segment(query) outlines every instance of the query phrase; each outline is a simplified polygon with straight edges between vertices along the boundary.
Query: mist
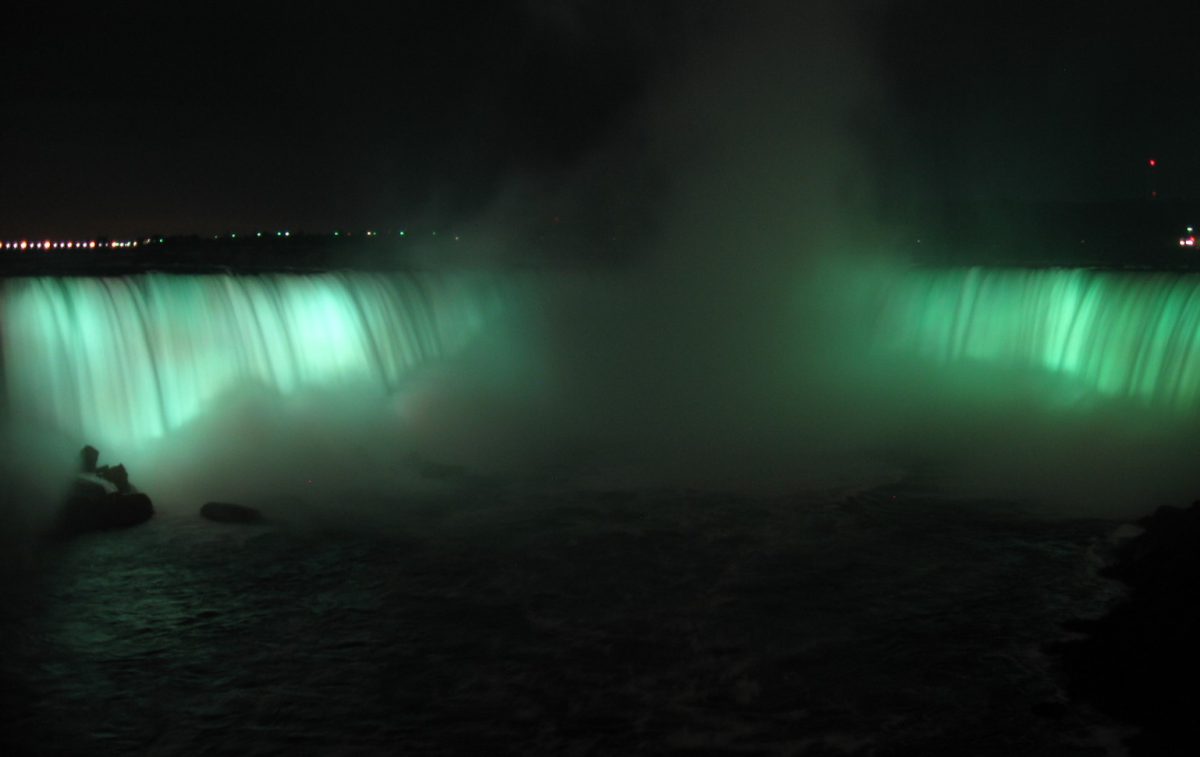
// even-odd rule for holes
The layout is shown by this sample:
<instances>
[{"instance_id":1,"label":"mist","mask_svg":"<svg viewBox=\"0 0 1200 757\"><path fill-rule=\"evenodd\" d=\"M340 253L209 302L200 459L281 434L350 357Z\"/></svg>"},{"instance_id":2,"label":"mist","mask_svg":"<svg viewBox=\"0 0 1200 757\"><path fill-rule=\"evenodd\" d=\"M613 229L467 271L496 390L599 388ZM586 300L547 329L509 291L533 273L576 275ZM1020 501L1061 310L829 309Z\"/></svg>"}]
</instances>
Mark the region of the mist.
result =
<instances>
[{"instance_id":1,"label":"mist","mask_svg":"<svg viewBox=\"0 0 1200 757\"><path fill-rule=\"evenodd\" d=\"M890 242L928 219L887 215L896 187L909 188L904 204L917 209L948 201L910 160L895 160L905 129L884 92L874 25L879 4L753 5L732 11L706 7L685 20L689 30L661 57L644 96L608 139L570 173L515 180L478 228L512 252L503 218L526 206L552 207L564 217L635 207L643 234L600 260L569 248L556 251L574 272L547 274L537 305L515 312L510 337L497 337L493 353L521 355L508 365L505 389L479 395L506 408L480 432L467 413L441 429L448 455L471 458L477 433L512 438L504 449L583 450L612 485L817 489L935 471L946 496L1009 497L1047 514L1129 515L1157 505L1187 501L1193 482L1188 463L1198 449L1189 432L1194 410L1109 394L1021 361L941 362L893 347L883 335L893 315L880 306L915 263ZM485 368L455 389L441 388L444 407L471 406ZM947 252L952 265L970 265L986 245ZM1021 259L1030 253L1014 249L982 259Z\"/></svg>"},{"instance_id":2,"label":"mist","mask_svg":"<svg viewBox=\"0 0 1200 757\"><path fill-rule=\"evenodd\" d=\"M151 494L164 512L189 512L207 500L243 501L285 518L353 517L370 524L402 511L407 501L446 501L483 487L656 487L803 492L855 489L919 474L934 476L944 496L1012 498L1048 514L1128 514L1186 499L1197 442L1190 440L1190 416L1121 398L1097 397L1026 365L943 364L888 348L883 300L912 263L887 245L893 231L879 221L880 186L911 185L875 158L890 124L867 31L870 7L827 4L710 7L680 17L687 28L659 58L643 94L611 128L605 141L567 168L514 175L483 212L461 221L469 239L461 254L420 261L449 271L481 268L510 281L505 304L461 350L421 364L384 392L368 382L315 385L284 395L254 382L230 387L196 416L152 439L101 447L103 463L125 462L135 484ZM44 443L9 443L9 464L27 528L47 523L79 447L91 441L79 429L28 418L15 408L16 439L45 438ZM637 231L550 245L524 222L547 209L594 232L630 216ZM20 370L9 345L5 370Z\"/></svg>"}]
</instances>

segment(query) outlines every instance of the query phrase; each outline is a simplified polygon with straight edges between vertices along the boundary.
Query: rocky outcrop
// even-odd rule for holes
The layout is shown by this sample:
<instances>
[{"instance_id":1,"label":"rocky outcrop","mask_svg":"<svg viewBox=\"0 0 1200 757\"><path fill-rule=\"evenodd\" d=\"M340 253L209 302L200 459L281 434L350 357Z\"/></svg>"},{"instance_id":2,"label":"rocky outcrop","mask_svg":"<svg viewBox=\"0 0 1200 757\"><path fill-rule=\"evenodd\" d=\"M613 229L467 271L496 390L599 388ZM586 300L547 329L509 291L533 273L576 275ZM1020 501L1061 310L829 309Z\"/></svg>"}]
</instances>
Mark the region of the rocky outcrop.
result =
<instances>
[{"instance_id":1,"label":"rocky outcrop","mask_svg":"<svg viewBox=\"0 0 1200 757\"><path fill-rule=\"evenodd\" d=\"M60 535L74 535L88 532L134 526L149 520L154 514L153 503L145 493L124 493L109 491L104 487L91 481L81 480L74 484L59 514L56 531Z\"/></svg>"},{"instance_id":2,"label":"rocky outcrop","mask_svg":"<svg viewBox=\"0 0 1200 757\"><path fill-rule=\"evenodd\" d=\"M202 506L200 512L201 516L213 521L231 523L253 523L260 522L263 518L261 513L257 509L239 504L216 502L208 502Z\"/></svg>"},{"instance_id":3,"label":"rocky outcrop","mask_svg":"<svg viewBox=\"0 0 1200 757\"><path fill-rule=\"evenodd\" d=\"M99 451L89 445L81 449L81 471L72 483L59 514L54 531L59 536L69 536L94 531L129 527L148 521L154 514L153 503L147 495L138 491L130 484L127 471L123 465L109 466L97 466Z\"/></svg>"},{"instance_id":4,"label":"rocky outcrop","mask_svg":"<svg viewBox=\"0 0 1200 757\"><path fill-rule=\"evenodd\" d=\"M135 491L129 481L127 470L123 464L119 464L115 466L102 466L96 469L96 475L113 485L119 493L130 493Z\"/></svg>"},{"instance_id":5,"label":"rocky outcrop","mask_svg":"<svg viewBox=\"0 0 1200 757\"><path fill-rule=\"evenodd\" d=\"M1129 743L1131 755L1160 755L1192 753L1185 745L1200 743L1194 727L1194 698L1178 693L1192 690L1200 681L1200 568L1200 501L1185 509L1165 506L1138 522L1145 532L1119 546L1103 574L1127 584L1130 589L1128 597L1099 619L1070 621L1065 628L1083 634L1082 638L1053 645L1050 650L1060 658L1068 694L1112 716L1143 728Z\"/></svg>"}]
</instances>

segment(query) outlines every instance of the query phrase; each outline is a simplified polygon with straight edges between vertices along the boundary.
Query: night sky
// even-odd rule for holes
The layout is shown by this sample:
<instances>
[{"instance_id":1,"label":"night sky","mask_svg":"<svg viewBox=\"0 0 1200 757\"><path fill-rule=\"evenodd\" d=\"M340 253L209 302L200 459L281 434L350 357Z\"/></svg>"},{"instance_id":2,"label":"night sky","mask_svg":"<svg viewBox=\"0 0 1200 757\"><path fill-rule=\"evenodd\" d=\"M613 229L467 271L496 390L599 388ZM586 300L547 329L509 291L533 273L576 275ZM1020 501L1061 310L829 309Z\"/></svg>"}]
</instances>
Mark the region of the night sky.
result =
<instances>
[{"instance_id":1,"label":"night sky","mask_svg":"<svg viewBox=\"0 0 1200 757\"><path fill-rule=\"evenodd\" d=\"M853 148L874 203L894 205L912 197L1041 200L1133 199L1146 192L1146 159L1157 158L1164 197L1200 197L1200 158L1193 146L1200 80L1191 16L1091 3L922 2L858 3L575 2L498 0L487 3L396 3L384 13L349 4L298 3L275 13L209 5L70 13L34 2L7 9L0 53L0 238L201 233L280 228L316 231L454 222L479 216L568 217L591 203L615 215L644 213L719 151L680 148L694 131L722 144L720 163L735 164L744 149L761 156L796 146L758 139L766 123L816 146L832 132ZM739 97L750 103L743 123Z\"/></svg>"}]
</instances>

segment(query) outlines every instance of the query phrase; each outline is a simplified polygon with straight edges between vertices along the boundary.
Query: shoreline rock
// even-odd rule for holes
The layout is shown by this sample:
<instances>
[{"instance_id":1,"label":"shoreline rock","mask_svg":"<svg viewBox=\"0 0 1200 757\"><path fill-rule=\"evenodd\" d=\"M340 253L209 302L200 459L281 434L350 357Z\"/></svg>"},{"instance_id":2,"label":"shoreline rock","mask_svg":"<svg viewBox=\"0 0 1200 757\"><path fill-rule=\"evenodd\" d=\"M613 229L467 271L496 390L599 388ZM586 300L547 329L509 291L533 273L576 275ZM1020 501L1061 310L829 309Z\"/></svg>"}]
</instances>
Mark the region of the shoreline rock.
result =
<instances>
[{"instance_id":1,"label":"shoreline rock","mask_svg":"<svg viewBox=\"0 0 1200 757\"><path fill-rule=\"evenodd\" d=\"M1200 501L1187 508L1163 507L1137 522L1145 531L1115 547L1113 559L1100 573L1130 587L1129 595L1099 619L1074 619L1063 624L1066 630L1081 633L1084 637L1050 645L1048 651L1058 657L1065 680L1065 688L1072 699L1087 702L1100 711L1143 729L1128 741L1131 756L1189 753L1186 744L1200 741L1193 725L1194 705L1191 697L1178 695L1194 686L1200 678L1200 601Z\"/></svg>"},{"instance_id":2,"label":"shoreline rock","mask_svg":"<svg viewBox=\"0 0 1200 757\"><path fill-rule=\"evenodd\" d=\"M153 503L145 493L130 493L108 492L91 482L80 482L75 485L59 513L55 534L73 536L88 532L132 527L148 521L154 514Z\"/></svg>"},{"instance_id":3,"label":"shoreline rock","mask_svg":"<svg viewBox=\"0 0 1200 757\"><path fill-rule=\"evenodd\" d=\"M80 470L72 484L60 510L52 534L60 536L73 536L93 531L127 528L146 522L154 515L153 503L147 495L138 491L131 485L124 465L98 466L99 451L91 445L85 445L80 452Z\"/></svg>"}]
</instances>

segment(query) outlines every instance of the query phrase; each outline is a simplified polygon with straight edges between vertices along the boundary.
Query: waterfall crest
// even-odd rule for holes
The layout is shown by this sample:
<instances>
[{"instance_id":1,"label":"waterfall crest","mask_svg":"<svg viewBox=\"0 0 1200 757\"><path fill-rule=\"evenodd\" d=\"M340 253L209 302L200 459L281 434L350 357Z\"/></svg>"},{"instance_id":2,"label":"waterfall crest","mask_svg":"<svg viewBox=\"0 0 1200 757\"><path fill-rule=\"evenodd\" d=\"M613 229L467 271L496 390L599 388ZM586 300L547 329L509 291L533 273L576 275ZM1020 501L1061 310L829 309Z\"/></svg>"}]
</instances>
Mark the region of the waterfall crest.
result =
<instances>
[{"instance_id":1,"label":"waterfall crest","mask_svg":"<svg viewBox=\"0 0 1200 757\"><path fill-rule=\"evenodd\" d=\"M302 388L344 384L367 385L386 395L416 366L461 350L503 303L502 291L494 277L462 273L380 273L287 274L258 276L148 274L119 278L29 278L4 281L2 293L2 330L8 406L18 414L47 421L90 440L138 441L155 438L190 421L232 387L256 383L286 395Z\"/></svg>"},{"instance_id":2,"label":"waterfall crest","mask_svg":"<svg viewBox=\"0 0 1200 757\"><path fill-rule=\"evenodd\" d=\"M970 363L1039 370L1064 377L1101 396L1125 398L1152 405L1177 409L1200 407L1200 274L1056 269L1039 270L971 268L911 271L892 288L883 306L881 331L888 346L943 364Z\"/></svg>"}]
</instances>

